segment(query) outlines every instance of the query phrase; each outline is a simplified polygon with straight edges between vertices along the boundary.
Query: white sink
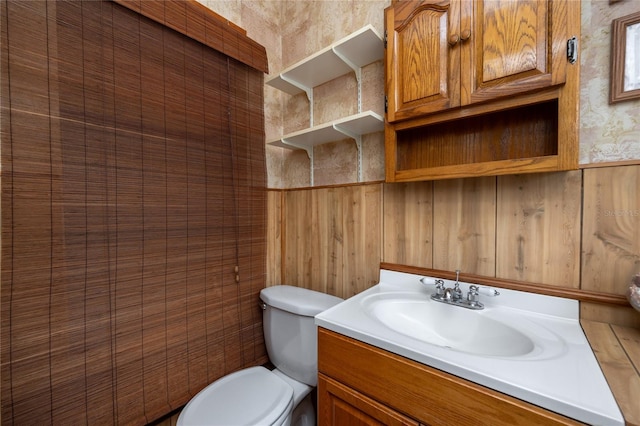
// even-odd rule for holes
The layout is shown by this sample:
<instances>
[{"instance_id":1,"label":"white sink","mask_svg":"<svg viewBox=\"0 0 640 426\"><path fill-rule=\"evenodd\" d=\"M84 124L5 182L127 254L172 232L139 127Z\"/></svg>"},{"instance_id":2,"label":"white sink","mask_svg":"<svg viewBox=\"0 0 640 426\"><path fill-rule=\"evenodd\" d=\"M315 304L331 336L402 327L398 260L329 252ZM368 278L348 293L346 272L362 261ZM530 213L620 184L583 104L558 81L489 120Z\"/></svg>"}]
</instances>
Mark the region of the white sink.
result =
<instances>
[{"instance_id":1,"label":"white sink","mask_svg":"<svg viewBox=\"0 0 640 426\"><path fill-rule=\"evenodd\" d=\"M406 336L428 343L475 355L506 357L521 356L531 353L536 347L533 340L522 332L477 310L471 310L434 301L426 297L411 296L401 293L380 293L364 298L361 302L367 313L375 320L380 322L391 329Z\"/></svg>"},{"instance_id":2,"label":"white sink","mask_svg":"<svg viewBox=\"0 0 640 426\"><path fill-rule=\"evenodd\" d=\"M499 288L499 297L479 297L485 309L473 310L434 301L429 296L435 291L432 286L425 287L422 276L385 270L380 270L380 283L317 315L314 320L319 326L421 363L589 424L623 426L624 421L593 353L580 326L578 301L538 294ZM460 282L460 287L465 295L472 283ZM454 283L448 280L445 287L452 287Z\"/></svg>"}]
</instances>

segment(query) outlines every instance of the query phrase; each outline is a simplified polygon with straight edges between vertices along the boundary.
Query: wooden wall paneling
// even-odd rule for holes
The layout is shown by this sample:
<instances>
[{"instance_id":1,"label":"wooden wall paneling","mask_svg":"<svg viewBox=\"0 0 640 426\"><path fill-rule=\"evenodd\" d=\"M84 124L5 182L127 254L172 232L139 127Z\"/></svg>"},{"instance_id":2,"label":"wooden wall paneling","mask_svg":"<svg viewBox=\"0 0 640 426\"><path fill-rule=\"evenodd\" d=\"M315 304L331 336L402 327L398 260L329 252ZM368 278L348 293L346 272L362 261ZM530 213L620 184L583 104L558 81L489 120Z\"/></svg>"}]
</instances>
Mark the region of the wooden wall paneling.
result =
<instances>
[{"instance_id":1,"label":"wooden wall paneling","mask_svg":"<svg viewBox=\"0 0 640 426\"><path fill-rule=\"evenodd\" d=\"M583 253L582 268L582 288L620 294L624 294L633 275L640 272L640 166L626 166L620 167L584 169Z\"/></svg>"},{"instance_id":2,"label":"wooden wall paneling","mask_svg":"<svg viewBox=\"0 0 640 426\"><path fill-rule=\"evenodd\" d=\"M382 258L384 262L431 268L433 263L433 182L415 182L413 183L384 184L383 218L383 253Z\"/></svg>"},{"instance_id":3,"label":"wooden wall paneling","mask_svg":"<svg viewBox=\"0 0 640 426\"><path fill-rule=\"evenodd\" d=\"M458 269L466 273L488 276L495 276L496 185L496 177L486 177L482 178L434 181L433 222L433 269L454 271Z\"/></svg>"},{"instance_id":4,"label":"wooden wall paneling","mask_svg":"<svg viewBox=\"0 0 640 426\"><path fill-rule=\"evenodd\" d=\"M583 217L581 285L583 289L624 295L634 273L640 272L640 195L640 166L631 165L627 166L584 169L584 210ZM609 322L625 325L640 324L639 314L632 309L614 308L589 304L581 304L581 318Z\"/></svg>"},{"instance_id":5,"label":"wooden wall paneling","mask_svg":"<svg viewBox=\"0 0 640 426\"><path fill-rule=\"evenodd\" d=\"M311 213L303 219L309 221L309 241L311 253L310 272L310 283L301 283L303 287L335 295L341 294L344 274L343 267L344 244L343 205L343 196L346 188L322 188L312 191Z\"/></svg>"},{"instance_id":6,"label":"wooden wall paneling","mask_svg":"<svg viewBox=\"0 0 640 426\"><path fill-rule=\"evenodd\" d=\"M339 297L348 298L374 285L379 282L379 266L381 259L382 203L382 184L347 186L343 190L343 225L344 229L343 278L343 284L342 291L337 294Z\"/></svg>"},{"instance_id":7,"label":"wooden wall paneling","mask_svg":"<svg viewBox=\"0 0 640 426\"><path fill-rule=\"evenodd\" d=\"M496 230L496 277L501 278L535 282L572 288L579 288L580 246L581 184L581 171L572 171L559 173L520 175L511 175L498 178Z\"/></svg>"},{"instance_id":8,"label":"wooden wall paneling","mask_svg":"<svg viewBox=\"0 0 640 426\"><path fill-rule=\"evenodd\" d=\"M594 303L582 302L580 304L580 318L586 320L595 321L631 327L640 328L640 314L630 306L613 306Z\"/></svg>"},{"instance_id":9,"label":"wooden wall paneling","mask_svg":"<svg viewBox=\"0 0 640 426\"><path fill-rule=\"evenodd\" d=\"M312 254L309 242L311 228L310 227L311 218L309 212L310 205L312 207L313 194L313 190L298 190L285 192L285 202L284 206L285 212L284 226L285 226L284 236L285 240L283 276L283 284L310 288L312 280L310 267L312 260Z\"/></svg>"},{"instance_id":10,"label":"wooden wall paneling","mask_svg":"<svg viewBox=\"0 0 640 426\"><path fill-rule=\"evenodd\" d=\"M283 283L282 276L282 249L283 239L282 230L284 226L282 213L283 209L284 192L280 190L267 190L267 213L268 217L267 232L267 278L266 282L267 286L277 285Z\"/></svg>"},{"instance_id":11,"label":"wooden wall paneling","mask_svg":"<svg viewBox=\"0 0 640 426\"><path fill-rule=\"evenodd\" d=\"M286 191L283 223L285 240L284 251L283 283L316 290L346 298L374 285L378 280L381 246L381 184L373 184Z\"/></svg>"},{"instance_id":12,"label":"wooden wall paneling","mask_svg":"<svg viewBox=\"0 0 640 426\"><path fill-rule=\"evenodd\" d=\"M632 342L624 339L638 338L638 330L627 330L604 323L582 320L581 324L597 359L606 377L614 379L607 382L619 405L624 408L625 424L630 425L640 425L640 410L638 403L638 396L640 392L640 376L638 372L638 365L634 365L634 352L630 352L627 345ZM638 347L639 340L635 340L635 346Z\"/></svg>"}]
</instances>

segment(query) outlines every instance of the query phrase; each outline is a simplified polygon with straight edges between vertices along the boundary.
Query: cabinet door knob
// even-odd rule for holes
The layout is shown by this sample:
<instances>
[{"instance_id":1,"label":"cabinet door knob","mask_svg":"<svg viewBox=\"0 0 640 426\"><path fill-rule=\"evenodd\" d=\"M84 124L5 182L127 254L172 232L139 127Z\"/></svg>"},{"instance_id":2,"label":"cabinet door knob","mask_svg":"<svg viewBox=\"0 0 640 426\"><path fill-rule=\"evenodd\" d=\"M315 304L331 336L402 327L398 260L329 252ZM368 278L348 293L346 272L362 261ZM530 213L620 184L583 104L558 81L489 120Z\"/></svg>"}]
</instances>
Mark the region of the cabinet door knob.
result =
<instances>
[{"instance_id":1,"label":"cabinet door knob","mask_svg":"<svg viewBox=\"0 0 640 426\"><path fill-rule=\"evenodd\" d=\"M460 40L460 38L458 34L455 34L451 35L448 42L450 46L455 46Z\"/></svg>"},{"instance_id":2,"label":"cabinet door knob","mask_svg":"<svg viewBox=\"0 0 640 426\"><path fill-rule=\"evenodd\" d=\"M460 37L462 41L465 41L469 39L471 35L471 30L467 29L466 29L464 30L463 30Z\"/></svg>"}]
</instances>

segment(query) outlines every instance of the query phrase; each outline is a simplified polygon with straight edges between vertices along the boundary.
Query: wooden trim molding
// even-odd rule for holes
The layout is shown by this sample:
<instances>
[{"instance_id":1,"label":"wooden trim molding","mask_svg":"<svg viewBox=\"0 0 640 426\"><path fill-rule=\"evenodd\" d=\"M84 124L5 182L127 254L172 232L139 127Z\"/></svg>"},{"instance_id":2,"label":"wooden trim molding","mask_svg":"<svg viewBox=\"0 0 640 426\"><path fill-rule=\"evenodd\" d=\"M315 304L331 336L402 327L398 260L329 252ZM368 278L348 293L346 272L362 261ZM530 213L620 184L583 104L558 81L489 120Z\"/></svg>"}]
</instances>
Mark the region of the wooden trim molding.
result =
<instances>
[{"instance_id":1,"label":"wooden trim molding","mask_svg":"<svg viewBox=\"0 0 640 426\"><path fill-rule=\"evenodd\" d=\"M490 286L494 286L513 290L524 291L538 294L575 299L583 302L587 302L619 306L628 306L629 304L624 296L615 294L585 290L559 287L555 286L537 283L517 281L471 274L461 273L460 280ZM456 279L455 273L448 271L381 262L380 268L398 272L432 276L445 279Z\"/></svg>"},{"instance_id":2,"label":"wooden trim molding","mask_svg":"<svg viewBox=\"0 0 640 426\"><path fill-rule=\"evenodd\" d=\"M595 163L581 164L579 166L580 169L598 168L613 167L640 165L640 159L632 159L634 160L615 161Z\"/></svg>"},{"instance_id":3,"label":"wooden trim molding","mask_svg":"<svg viewBox=\"0 0 640 426\"><path fill-rule=\"evenodd\" d=\"M268 60L265 48L247 36L246 31L194 0L112 0L112 1L159 23L243 63L257 70L268 73Z\"/></svg>"}]
</instances>

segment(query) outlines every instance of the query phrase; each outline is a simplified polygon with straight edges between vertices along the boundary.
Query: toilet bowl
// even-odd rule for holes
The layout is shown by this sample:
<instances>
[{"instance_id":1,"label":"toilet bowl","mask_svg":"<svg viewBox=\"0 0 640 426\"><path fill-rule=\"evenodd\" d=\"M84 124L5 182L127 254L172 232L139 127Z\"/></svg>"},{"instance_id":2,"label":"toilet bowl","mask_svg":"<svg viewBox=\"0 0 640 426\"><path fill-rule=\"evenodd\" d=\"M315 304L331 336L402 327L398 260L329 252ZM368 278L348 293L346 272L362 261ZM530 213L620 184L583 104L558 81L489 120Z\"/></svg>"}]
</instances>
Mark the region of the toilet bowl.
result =
<instances>
[{"instance_id":1,"label":"toilet bowl","mask_svg":"<svg viewBox=\"0 0 640 426\"><path fill-rule=\"evenodd\" d=\"M317 383L317 335L314 316L343 300L337 297L298 287L280 285L263 289L259 295L262 301L265 342L270 360L276 367L273 371L260 366L247 368L228 375L210 384L193 397L182 411L177 422L178 426L196 425L201 426L209 425L230 426L242 425L279 426L314 426L316 417L311 398L313 390Z\"/></svg>"},{"instance_id":2,"label":"toilet bowl","mask_svg":"<svg viewBox=\"0 0 640 426\"><path fill-rule=\"evenodd\" d=\"M177 425L223 425L227 426L256 425L289 426L287 419L291 417L293 409L293 388L266 368L258 366L245 369L228 375L207 386L188 402L178 418Z\"/></svg>"}]
</instances>

